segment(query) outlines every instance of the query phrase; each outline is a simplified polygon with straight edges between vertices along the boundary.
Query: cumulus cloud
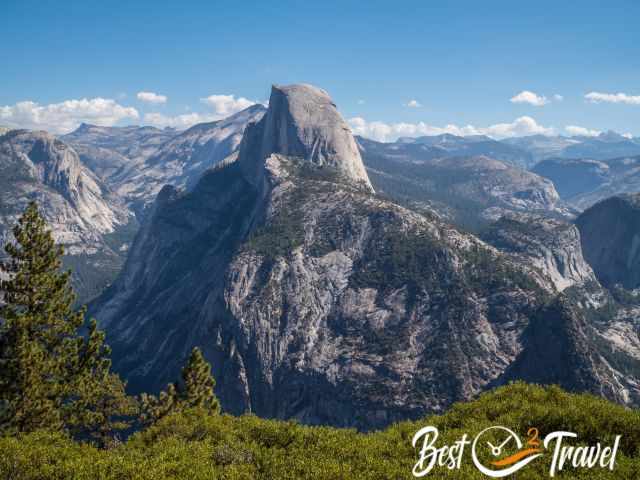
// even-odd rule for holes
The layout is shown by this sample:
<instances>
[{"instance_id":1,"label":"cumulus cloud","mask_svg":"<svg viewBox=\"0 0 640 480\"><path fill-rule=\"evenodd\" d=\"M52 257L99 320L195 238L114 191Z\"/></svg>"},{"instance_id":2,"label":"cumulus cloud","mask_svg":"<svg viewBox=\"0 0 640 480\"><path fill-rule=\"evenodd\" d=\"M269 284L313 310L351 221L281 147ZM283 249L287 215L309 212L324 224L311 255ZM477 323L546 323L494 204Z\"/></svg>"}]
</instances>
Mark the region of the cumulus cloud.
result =
<instances>
[{"instance_id":1,"label":"cumulus cloud","mask_svg":"<svg viewBox=\"0 0 640 480\"><path fill-rule=\"evenodd\" d=\"M564 97L562 95L558 94L554 94L553 96L554 100L560 102L564 100Z\"/></svg>"},{"instance_id":2,"label":"cumulus cloud","mask_svg":"<svg viewBox=\"0 0 640 480\"><path fill-rule=\"evenodd\" d=\"M144 122L161 128L170 127L181 129L187 128L199 123L210 122L222 119L236 113L257 103L243 97L236 98L234 95L212 95L200 99L202 103L212 108L214 112L207 112L201 113L195 112L173 116L155 112L144 114ZM191 110L188 106L185 110Z\"/></svg>"},{"instance_id":3,"label":"cumulus cloud","mask_svg":"<svg viewBox=\"0 0 640 480\"><path fill-rule=\"evenodd\" d=\"M90 99L74 99L52 104L42 105L32 101L24 101L8 106L0 106L0 123L6 124L13 127L32 129L41 129L60 134L67 133L75 129L83 122L104 126L111 126L126 118L133 119L139 118L139 113L135 108L122 106L114 100L97 97Z\"/></svg>"},{"instance_id":4,"label":"cumulus cloud","mask_svg":"<svg viewBox=\"0 0 640 480\"><path fill-rule=\"evenodd\" d=\"M585 95L585 99L592 103L620 103L632 105L640 105L640 95L636 96L628 95L624 93L618 93L614 94L610 93L591 92Z\"/></svg>"},{"instance_id":5,"label":"cumulus cloud","mask_svg":"<svg viewBox=\"0 0 640 480\"><path fill-rule=\"evenodd\" d=\"M575 136L581 136L596 137L602 132L594 129L590 129L583 127L570 125L565 127L565 131L570 135Z\"/></svg>"},{"instance_id":6,"label":"cumulus cloud","mask_svg":"<svg viewBox=\"0 0 640 480\"><path fill-rule=\"evenodd\" d=\"M513 97L509 100L513 103L526 103L531 105L540 107L545 105L549 103L548 99L544 96L542 96L530 91L524 90Z\"/></svg>"},{"instance_id":7,"label":"cumulus cloud","mask_svg":"<svg viewBox=\"0 0 640 480\"><path fill-rule=\"evenodd\" d=\"M167 96L158 94L153 92L142 91L137 93L137 99L144 102L154 104L163 104L167 102Z\"/></svg>"},{"instance_id":8,"label":"cumulus cloud","mask_svg":"<svg viewBox=\"0 0 640 480\"><path fill-rule=\"evenodd\" d=\"M537 134L552 135L554 132L553 128L548 128L538 124L532 117L522 116L510 123L502 123L484 127L476 127L471 125L461 126L450 124L443 127L432 126L423 122L413 123L398 123L390 124L377 121L369 122L360 116L348 120L354 134L384 142L393 141L400 137L432 136L447 133L460 136L477 135L485 135L496 138L503 138Z\"/></svg>"},{"instance_id":9,"label":"cumulus cloud","mask_svg":"<svg viewBox=\"0 0 640 480\"><path fill-rule=\"evenodd\" d=\"M415 99L411 99L406 105L407 107L412 108L418 108L422 107L422 104L416 100Z\"/></svg>"},{"instance_id":10,"label":"cumulus cloud","mask_svg":"<svg viewBox=\"0 0 640 480\"><path fill-rule=\"evenodd\" d=\"M214 112L222 118L236 113L257 103L257 102L249 100L243 97L240 97L236 99L234 95L212 95L201 99L203 103L213 108Z\"/></svg>"}]
</instances>

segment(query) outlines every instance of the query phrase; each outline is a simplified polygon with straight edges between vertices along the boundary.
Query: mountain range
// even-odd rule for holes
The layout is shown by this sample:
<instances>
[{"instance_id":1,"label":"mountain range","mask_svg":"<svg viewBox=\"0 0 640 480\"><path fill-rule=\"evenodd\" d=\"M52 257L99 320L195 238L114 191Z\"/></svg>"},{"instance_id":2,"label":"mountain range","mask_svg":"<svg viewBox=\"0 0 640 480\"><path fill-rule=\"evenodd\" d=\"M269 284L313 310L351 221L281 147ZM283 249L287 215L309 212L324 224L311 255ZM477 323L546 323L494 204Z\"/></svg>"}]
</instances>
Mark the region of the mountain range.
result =
<instances>
[{"instance_id":1,"label":"mountain range","mask_svg":"<svg viewBox=\"0 0 640 480\"><path fill-rule=\"evenodd\" d=\"M433 212L408 209L377 194L353 137L327 93L310 85L273 86L268 110L261 120L247 126L237 155L205 173L190 191L164 186L147 217L118 280L92 305L92 311L107 331L117 369L126 376L133 391L157 390L177 375L190 348L198 345L212 362L223 408L234 413L250 411L265 417L294 418L306 423L373 428L447 408L453 402L472 397L482 390L516 379L559 383L569 389L590 391L629 405L640 401L638 339L632 302L623 305L603 286L581 252L581 231L563 219L522 213L497 225L482 238L460 231Z\"/></svg>"},{"instance_id":2,"label":"mountain range","mask_svg":"<svg viewBox=\"0 0 640 480\"><path fill-rule=\"evenodd\" d=\"M640 142L610 132L596 137L524 137L499 141L483 136L444 135L382 143L354 136L327 92L309 85L273 86L268 108L256 104L228 118L184 130L84 125L63 137L23 130L0 131L0 236L10 242L10 228L30 198L38 201L58 240L67 247L66 265L74 269L74 285L107 334L116 370L127 379L131 391L157 391L176 378L191 348L197 345L213 365L219 397L225 411L368 429L438 411L491 387L519 379L595 393L626 405L640 405L640 342L638 326L638 209L636 173Z\"/></svg>"},{"instance_id":3,"label":"mountain range","mask_svg":"<svg viewBox=\"0 0 640 480\"><path fill-rule=\"evenodd\" d=\"M113 281L123 265L127 252L147 208L164 185L170 183L187 188L193 185L203 172L236 151L246 124L260 118L266 109L260 105L255 105L237 114L220 121L197 125L185 131L147 127L106 127L84 124L69 134L57 138L45 132L5 129L0 138L0 168L2 188L0 195L0 241L11 240L10 228L31 199L37 201L58 242L66 247L65 266L73 270L74 286L82 304L97 295Z\"/></svg>"},{"instance_id":4,"label":"mountain range","mask_svg":"<svg viewBox=\"0 0 640 480\"><path fill-rule=\"evenodd\" d=\"M640 155L603 160L594 160L589 158L571 159L550 158L539 163L533 168L534 172L549 179L556 185L563 200L578 210L584 210L595 204L612 196L640 191Z\"/></svg>"},{"instance_id":5,"label":"mountain range","mask_svg":"<svg viewBox=\"0 0 640 480\"><path fill-rule=\"evenodd\" d=\"M101 127L84 124L74 131L60 138L78 152L84 163L90 168L138 214L155 198L163 185L170 184L183 188L192 186L203 172L236 151L247 123L258 120L264 113L265 107L257 104L223 120L196 125L184 131L169 129L162 130L152 127Z\"/></svg>"},{"instance_id":6,"label":"mountain range","mask_svg":"<svg viewBox=\"0 0 640 480\"><path fill-rule=\"evenodd\" d=\"M455 224L473 230L478 230L508 212L519 211L543 211L550 215L569 216L573 213L561 200L552 181L516 166L510 162L502 161L485 155L467 156L445 156L438 147L428 146L424 143L382 143L358 137L359 147L369 175L377 191L400 203L415 209L430 209Z\"/></svg>"}]
</instances>

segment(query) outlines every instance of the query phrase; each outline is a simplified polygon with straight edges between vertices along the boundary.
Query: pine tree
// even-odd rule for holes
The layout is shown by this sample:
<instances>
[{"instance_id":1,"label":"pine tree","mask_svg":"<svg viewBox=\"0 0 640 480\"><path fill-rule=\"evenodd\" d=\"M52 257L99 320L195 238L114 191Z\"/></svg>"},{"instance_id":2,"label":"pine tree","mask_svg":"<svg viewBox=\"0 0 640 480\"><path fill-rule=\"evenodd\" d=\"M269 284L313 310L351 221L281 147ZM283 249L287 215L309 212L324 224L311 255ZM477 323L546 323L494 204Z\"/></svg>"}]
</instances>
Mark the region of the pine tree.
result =
<instances>
[{"instance_id":1,"label":"pine tree","mask_svg":"<svg viewBox=\"0 0 640 480\"><path fill-rule=\"evenodd\" d=\"M195 347L192 351L187 364L182 371L182 377L184 385L183 396L183 402L189 407L193 407L202 408L213 413L218 413L220 408L219 403L214 393L215 381L211 373L211 366L204 358L199 348Z\"/></svg>"},{"instance_id":2,"label":"pine tree","mask_svg":"<svg viewBox=\"0 0 640 480\"><path fill-rule=\"evenodd\" d=\"M169 384L166 391L162 391L158 397L146 394L141 395L142 412L141 419L144 423L152 423L169 414L179 412L191 408L199 408L210 414L218 414L220 410L219 402L214 392L215 381L211 373L211 366L204 358L199 348L194 347L186 364L182 371L182 383L177 386L173 383Z\"/></svg>"},{"instance_id":3,"label":"pine tree","mask_svg":"<svg viewBox=\"0 0 640 480\"><path fill-rule=\"evenodd\" d=\"M13 230L15 242L4 246L9 258L0 265L0 291L3 303L0 307L0 430L11 433L31 431L42 428L64 430L74 434L87 435L104 438L110 431L124 426L121 417L131 412L133 405L124 393L124 385L117 376L110 372L109 348L104 344L104 335L93 320L85 330L85 309L74 310L75 296L70 283L70 272L60 272L63 247L56 245L44 219L39 214L37 205L32 201Z\"/></svg>"}]
</instances>

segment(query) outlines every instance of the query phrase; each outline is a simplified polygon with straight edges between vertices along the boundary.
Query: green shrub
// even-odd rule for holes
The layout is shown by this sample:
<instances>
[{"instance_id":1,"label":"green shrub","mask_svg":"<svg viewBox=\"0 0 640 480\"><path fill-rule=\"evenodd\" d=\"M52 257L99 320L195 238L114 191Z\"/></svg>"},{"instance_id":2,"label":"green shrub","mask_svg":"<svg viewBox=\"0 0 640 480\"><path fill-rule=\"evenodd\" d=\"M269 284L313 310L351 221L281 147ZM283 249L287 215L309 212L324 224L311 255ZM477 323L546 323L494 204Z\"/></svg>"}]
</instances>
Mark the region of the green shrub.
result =
<instances>
[{"instance_id":1,"label":"green shrub","mask_svg":"<svg viewBox=\"0 0 640 480\"><path fill-rule=\"evenodd\" d=\"M466 432L472 437L487 426L504 425L523 435L531 425L540 429L541 437L555 429L578 432L580 443L612 442L616 435L623 435L614 472L600 469L565 470L554 477L569 479L635 479L640 469L640 413L588 395L569 394L556 387L541 387L516 383L484 394L474 401L456 404L445 414L413 422L401 422L381 431L364 434L353 430L302 426L292 422L265 420L249 415L234 417L226 415L209 416L198 409L167 417L148 429L134 435L124 444L110 450L102 450L76 443L60 435L38 432L16 438L0 438L0 478L15 479L262 479L321 479L325 480L348 479L410 479L417 452L409 445L412 437L421 426L434 425L441 431L441 442L453 442ZM426 478L485 479L473 466L467 452L461 471L439 468ZM514 477L520 480L548 478L549 459L548 455L523 469Z\"/></svg>"}]
</instances>

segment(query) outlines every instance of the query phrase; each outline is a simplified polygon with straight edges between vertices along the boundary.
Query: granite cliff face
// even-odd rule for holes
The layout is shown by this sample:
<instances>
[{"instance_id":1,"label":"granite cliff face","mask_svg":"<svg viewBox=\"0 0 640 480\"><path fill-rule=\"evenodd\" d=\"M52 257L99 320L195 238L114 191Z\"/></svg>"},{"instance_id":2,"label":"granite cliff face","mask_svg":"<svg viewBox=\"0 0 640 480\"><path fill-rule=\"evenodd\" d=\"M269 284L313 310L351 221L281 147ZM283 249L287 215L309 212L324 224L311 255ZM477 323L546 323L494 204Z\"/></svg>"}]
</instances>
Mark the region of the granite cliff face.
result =
<instances>
[{"instance_id":1,"label":"granite cliff face","mask_svg":"<svg viewBox=\"0 0 640 480\"><path fill-rule=\"evenodd\" d=\"M0 244L11 240L11 228L31 200L36 200L51 228L56 241L65 246L66 253L65 264L76 269L73 282L83 301L95 295L113 278L124 261L123 254L126 247L126 236L120 235L132 219L124 205L80 160L74 149L45 132L35 132L23 130L13 130L0 137Z\"/></svg>"},{"instance_id":2,"label":"granite cliff face","mask_svg":"<svg viewBox=\"0 0 640 480\"><path fill-rule=\"evenodd\" d=\"M114 349L115 368L127 377L132 390L157 390L176 377L192 346L200 346L213 365L222 404L230 412L252 411L261 416L298 419L307 423L371 428L441 410L507 378L510 366L529 351L523 339L544 302L557 292L553 278L511 252L502 252L471 235L462 233L432 215L416 213L374 195L354 141L327 93L310 86L299 85L273 88L268 111L260 121L247 126L236 161L228 161L211 170L187 193L165 186L136 239L124 270L111 288L92 306Z\"/></svg>"},{"instance_id":3,"label":"granite cliff face","mask_svg":"<svg viewBox=\"0 0 640 480\"><path fill-rule=\"evenodd\" d=\"M550 279L557 290L562 291L571 286L580 286L597 281L591 266L584 259L581 246L580 233L575 225L559 219L550 218L540 215L521 213L513 213L504 216L494 223L483 233L482 238L491 244L503 251L509 252L518 257L524 262L532 265L541 271L546 277Z\"/></svg>"},{"instance_id":4,"label":"granite cliff face","mask_svg":"<svg viewBox=\"0 0 640 480\"><path fill-rule=\"evenodd\" d=\"M523 352L509 367L499 383L525 378L532 383L557 384L568 390L589 392L623 404L636 405L640 404L640 352L638 338L637 311L633 312L621 308L616 315L607 319L603 314L611 305L606 300L602 309L584 309L584 303L575 298L585 298L585 291L579 291L567 296L562 295L538 312L522 335Z\"/></svg>"},{"instance_id":5,"label":"granite cliff face","mask_svg":"<svg viewBox=\"0 0 640 480\"><path fill-rule=\"evenodd\" d=\"M630 194L611 197L596 204L587 210L577 218L576 223L581 233L583 251L586 259L592 266L600 281L605 285L610 286L619 284L628 289L635 289L640 287L640 194Z\"/></svg>"},{"instance_id":6,"label":"granite cliff face","mask_svg":"<svg viewBox=\"0 0 640 480\"><path fill-rule=\"evenodd\" d=\"M264 159L273 154L300 159L309 166L328 167L335 170L347 179L372 191L372 187L361 159L358 148L347 124L338 112L334 103L325 91L309 85L293 85L289 86L273 86L265 121L257 124L244 138L245 142L241 145L239 161L248 178L257 184L264 170Z\"/></svg>"}]
</instances>

